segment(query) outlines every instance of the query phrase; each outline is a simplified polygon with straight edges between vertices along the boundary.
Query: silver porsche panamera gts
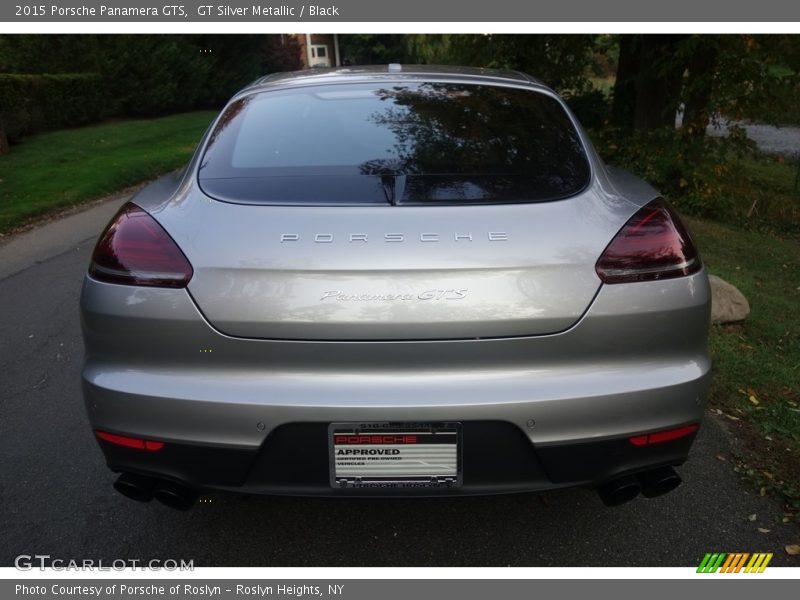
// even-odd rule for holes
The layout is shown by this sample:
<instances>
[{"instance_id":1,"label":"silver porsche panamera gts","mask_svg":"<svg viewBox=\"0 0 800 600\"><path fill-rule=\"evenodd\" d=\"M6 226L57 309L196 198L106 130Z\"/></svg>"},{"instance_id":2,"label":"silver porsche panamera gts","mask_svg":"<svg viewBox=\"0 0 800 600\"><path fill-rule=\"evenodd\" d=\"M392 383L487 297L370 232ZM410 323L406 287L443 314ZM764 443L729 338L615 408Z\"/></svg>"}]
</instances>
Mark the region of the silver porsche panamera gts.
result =
<instances>
[{"instance_id":1,"label":"silver porsche panamera gts","mask_svg":"<svg viewBox=\"0 0 800 600\"><path fill-rule=\"evenodd\" d=\"M645 181L603 164L574 116L554 92L525 74L477 69L392 66L279 74L258 80L234 96L209 129L185 170L152 183L122 208L99 238L84 284L81 304L86 353L83 382L90 423L111 469L120 474L114 486L127 497L187 509L204 489L289 495L365 496L489 494L580 486L594 487L607 505L664 494L681 483L674 467L685 461L702 417L710 370L706 346L710 301L708 279L690 236L670 206Z\"/></svg>"}]
</instances>

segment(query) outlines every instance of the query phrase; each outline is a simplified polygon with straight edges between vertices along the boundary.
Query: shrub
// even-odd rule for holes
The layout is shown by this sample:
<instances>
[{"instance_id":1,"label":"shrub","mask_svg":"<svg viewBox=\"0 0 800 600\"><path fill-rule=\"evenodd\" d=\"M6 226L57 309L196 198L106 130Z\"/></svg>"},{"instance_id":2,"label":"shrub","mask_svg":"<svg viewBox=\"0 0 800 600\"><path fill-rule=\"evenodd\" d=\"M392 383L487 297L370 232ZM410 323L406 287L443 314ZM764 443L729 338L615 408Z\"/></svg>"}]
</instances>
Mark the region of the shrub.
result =
<instances>
[{"instance_id":1,"label":"shrub","mask_svg":"<svg viewBox=\"0 0 800 600\"><path fill-rule=\"evenodd\" d=\"M592 132L596 148L606 162L626 169L642 177L688 212L705 217L724 218L730 216L733 206L729 191L734 181L742 178L742 174L735 172L734 159L753 155L755 147L740 128L733 127L728 138L712 138L698 134L689 128L671 129L665 128L648 131L629 131L606 127Z\"/></svg>"},{"instance_id":2,"label":"shrub","mask_svg":"<svg viewBox=\"0 0 800 600\"><path fill-rule=\"evenodd\" d=\"M584 93L575 95L566 95L566 101L570 108L584 127L588 129L596 129L602 127L607 119L610 112L610 102L607 96L600 90L594 89Z\"/></svg>"},{"instance_id":3,"label":"shrub","mask_svg":"<svg viewBox=\"0 0 800 600\"><path fill-rule=\"evenodd\" d=\"M194 39L195 45L211 52L198 55L208 62L209 70L202 82L202 88L196 107L219 109L231 96L248 83L269 72L262 67L264 46L280 40L280 35L245 35L205 34ZM299 59L299 51L296 47L296 55Z\"/></svg>"},{"instance_id":4,"label":"shrub","mask_svg":"<svg viewBox=\"0 0 800 600\"><path fill-rule=\"evenodd\" d=\"M102 115L105 102L100 75L86 73L29 75L0 73L0 128L4 129L10 142L15 142L25 135L52 129L81 125L95 121Z\"/></svg>"},{"instance_id":5,"label":"shrub","mask_svg":"<svg viewBox=\"0 0 800 600\"><path fill-rule=\"evenodd\" d=\"M211 66L210 61L187 36L118 35L101 37L100 45L105 51L99 66L110 99L109 112L113 115L140 117L150 117L189 110L195 107Z\"/></svg>"}]
</instances>

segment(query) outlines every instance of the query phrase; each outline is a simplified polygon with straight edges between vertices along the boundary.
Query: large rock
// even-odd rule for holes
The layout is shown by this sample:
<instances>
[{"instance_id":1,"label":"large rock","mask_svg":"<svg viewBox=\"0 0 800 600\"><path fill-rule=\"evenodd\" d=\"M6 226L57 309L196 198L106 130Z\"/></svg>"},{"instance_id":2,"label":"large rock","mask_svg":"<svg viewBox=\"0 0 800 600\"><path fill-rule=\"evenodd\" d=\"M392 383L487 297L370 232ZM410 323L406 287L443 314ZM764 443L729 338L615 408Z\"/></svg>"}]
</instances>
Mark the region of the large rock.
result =
<instances>
[{"instance_id":1,"label":"large rock","mask_svg":"<svg viewBox=\"0 0 800 600\"><path fill-rule=\"evenodd\" d=\"M712 323L726 323L742 321L749 315L750 309L749 303L743 294L733 285L714 275L709 275L712 295L712 302L711 319Z\"/></svg>"}]
</instances>

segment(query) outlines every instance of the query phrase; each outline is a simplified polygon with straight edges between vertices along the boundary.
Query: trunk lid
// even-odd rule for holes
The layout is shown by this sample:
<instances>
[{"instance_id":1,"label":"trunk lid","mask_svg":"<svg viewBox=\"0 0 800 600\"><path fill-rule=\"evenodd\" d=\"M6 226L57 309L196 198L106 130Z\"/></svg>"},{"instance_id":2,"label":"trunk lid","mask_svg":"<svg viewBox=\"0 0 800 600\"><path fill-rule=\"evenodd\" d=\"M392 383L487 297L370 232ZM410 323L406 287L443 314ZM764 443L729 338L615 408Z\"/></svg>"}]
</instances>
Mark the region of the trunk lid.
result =
<instances>
[{"instance_id":1,"label":"trunk lid","mask_svg":"<svg viewBox=\"0 0 800 600\"><path fill-rule=\"evenodd\" d=\"M188 291L210 324L224 334L236 337L305 340L410 340L467 339L553 334L569 328L583 316L601 285L593 266L604 248L636 208L623 200L606 197L590 189L571 199L544 203L499 205L311 207L239 205L192 197L169 203L152 213L180 245L195 270Z\"/></svg>"}]
</instances>

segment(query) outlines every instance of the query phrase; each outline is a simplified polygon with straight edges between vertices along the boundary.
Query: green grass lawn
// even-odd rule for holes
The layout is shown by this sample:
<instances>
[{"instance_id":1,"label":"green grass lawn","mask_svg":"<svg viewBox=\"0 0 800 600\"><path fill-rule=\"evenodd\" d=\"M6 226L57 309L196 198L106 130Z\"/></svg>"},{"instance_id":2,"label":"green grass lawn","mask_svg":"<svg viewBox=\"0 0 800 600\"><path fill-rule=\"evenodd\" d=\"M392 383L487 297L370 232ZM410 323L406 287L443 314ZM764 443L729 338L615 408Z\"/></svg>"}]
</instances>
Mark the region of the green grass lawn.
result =
<instances>
[{"instance_id":1,"label":"green grass lawn","mask_svg":"<svg viewBox=\"0 0 800 600\"><path fill-rule=\"evenodd\" d=\"M711 407L720 411L740 438L739 467L758 487L782 493L800 509L800 241L796 237L750 231L709 221L688 219L708 270L737 286L745 295L751 306L751 315L742 324L713 326L710 341L710 349L714 363L714 374L711 392Z\"/></svg>"},{"instance_id":2,"label":"green grass lawn","mask_svg":"<svg viewBox=\"0 0 800 600\"><path fill-rule=\"evenodd\" d=\"M776 231L800 233L800 188L796 181L800 169L797 158L761 155L762 156L731 159L730 169L736 176L728 177L728 184L724 185L726 194L731 198L732 209L728 219L731 222L747 226L754 225Z\"/></svg>"},{"instance_id":3,"label":"green grass lawn","mask_svg":"<svg viewBox=\"0 0 800 600\"><path fill-rule=\"evenodd\" d=\"M42 214L118 191L122 188L142 182L179 167L187 161L215 113L211 112L194 112L149 120L122 121L47 133L27 138L19 145L12 146L10 153L0 157L0 232L6 231Z\"/></svg>"}]
</instances>

